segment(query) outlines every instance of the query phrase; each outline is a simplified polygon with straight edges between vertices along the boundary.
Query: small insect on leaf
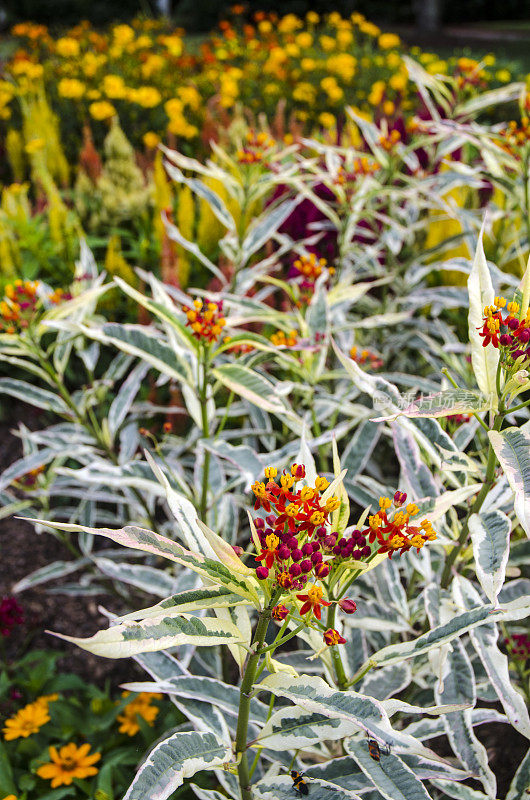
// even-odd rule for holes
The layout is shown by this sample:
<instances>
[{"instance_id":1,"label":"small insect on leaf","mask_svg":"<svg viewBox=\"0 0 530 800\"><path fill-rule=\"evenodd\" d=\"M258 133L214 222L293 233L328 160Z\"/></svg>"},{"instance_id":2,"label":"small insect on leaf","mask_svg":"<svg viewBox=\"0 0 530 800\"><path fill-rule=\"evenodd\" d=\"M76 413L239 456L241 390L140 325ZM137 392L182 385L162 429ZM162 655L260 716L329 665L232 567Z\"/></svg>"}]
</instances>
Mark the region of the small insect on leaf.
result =
<instances>
[{"instance_id":1,"label":"small insect on leaf","mask_svg":"<svg viewBox=\"0 0 530 800\"><path fill-rule=\"evenodd\" d=\"M387 756L390 752L390 749L388 745L385 745L382 749L378 742L374 739L368 739L368 746L369 754L373 760L379 762L382 754Z\"/></svg>"},{"instance_id":2,"label":"small insect on leaf","mask_svg":"<svg viewBox=\"0 0 530 800\"><path fill-rule=\"evenodd\" d=\"M309 795L309 788L304 778L304 775L293 769L290 774L293 781L294 786L300 794L305 795Z\"/></svg>"}]
</instances>

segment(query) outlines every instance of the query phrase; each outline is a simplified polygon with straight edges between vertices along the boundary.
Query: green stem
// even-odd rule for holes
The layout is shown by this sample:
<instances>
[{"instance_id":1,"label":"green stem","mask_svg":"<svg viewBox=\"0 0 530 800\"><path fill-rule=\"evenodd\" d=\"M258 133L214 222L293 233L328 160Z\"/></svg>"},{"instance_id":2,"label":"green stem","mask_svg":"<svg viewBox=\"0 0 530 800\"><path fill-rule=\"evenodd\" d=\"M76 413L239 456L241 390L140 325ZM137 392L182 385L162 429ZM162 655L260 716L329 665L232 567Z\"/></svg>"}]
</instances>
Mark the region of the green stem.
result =
<instances>
[{"instance_id":1,"label":"green stem","mask_svg":"<svg viewBox=\"0 0 530 800\"><path fill-rule=\"evenodd\" d=\"M202 434L204 439L209 438L209 431L207 407L207 390L208 384L207 380L208 372L208 352L206 347L204 347L202 365L203 372L202 379L202 385L200 389L201 420L202 424ZM201 520L206 523L209 476L210 452L204 447L204 458L202 478L202 486L199 510L199 515Z\"/></svg>"},{"instance_id":2,"label":"green stem","mask_svg":"<svg viewBox=\"0 0 530 800\"><path fill-rule=\"evenodd\" d=\"M304 621L292 631L288 634L277 640L276 640L270 645L266 647L259 650L259 654L260 656L270 651L273 651L279 646L291 639L295 636L303 629L308 627L307 622Z\"/></svg>"},{"instance_id":3,"label":"green stem","mask_svg":"<svg viewBox=\"0 0 530 800\"><path fill-rule=\"evenodd\" d=\"M240 696L235 745L236 758L239 758L238 771L238 776L241 796L241 800L252 800L252 792L250 786L250 776L247 753L247 744L248 728L250 712L251 692L255 679L260 657L260 651L263 646L271 617L271 610L274 604L275 598L273 598L267 607L260 614L253 641L252 654L249 658L244 673L240 690Z\"/></svg>"},{"instance_id":4,"label":"green stem","mask_svg":"<svg viewBox=\"0 0 530 800\"><path fill-rule=\"evenodd\" d=\"M336 683L338 687L341 691L346 691L348 684L348 682L338 645L334 645L330 647ZM326 623L327 628L335 628L336 603L334 603L328 607Z\"/></svg>"},{"instance_id":5,"label":"green stem","mask_svg":"<svg viewBox=\"0 0 530 800\"><path fill-rule=\"evenodd\" d=\"M441 584L442 589L448 587L451 577L451 571L454 563L467 539L469 531L469 520L472 515L479 512L487 495L493 484L496 464L496 455L490 441L488 451L488 455L485 480L479 493L464 522L458 542L452 549L447 558L442 575ZM499 431L501 427L503 419L503 414L502 412L497 415L492 430Z\"/></svg>"}]
</instances>

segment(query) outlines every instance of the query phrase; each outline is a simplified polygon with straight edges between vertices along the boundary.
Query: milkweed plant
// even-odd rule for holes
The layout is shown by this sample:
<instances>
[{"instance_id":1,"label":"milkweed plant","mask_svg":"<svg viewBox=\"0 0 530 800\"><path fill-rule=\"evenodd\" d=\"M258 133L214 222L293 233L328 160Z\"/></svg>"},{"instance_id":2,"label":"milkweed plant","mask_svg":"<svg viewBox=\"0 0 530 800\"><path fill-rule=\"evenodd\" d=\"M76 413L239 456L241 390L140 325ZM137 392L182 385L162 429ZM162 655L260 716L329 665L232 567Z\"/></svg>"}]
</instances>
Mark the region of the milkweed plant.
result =
<instances>
[{"instance_id":1,"label":"milkweed plant","mask_svg":"<svg viewBox=\"0 0 530 800\"><path fill-rule=\"evenodd\" d=\"M209 203L227 232L220 245L224 270L215 265L166 218L168 236L213 273L214 284L185 292L139 270L142 291L100 272L84 242L72 285L57 293L41 282L9 284L0 305L0 348L11 375L0 378L0 393L33 404L47 419L41 430L17 429L24 453L0 475L1 515L16 514L60 539L70 555L18 581L14 593L62 577L61 591L84 596L110 590L131 610L116 617L109 600L108 627L85 639L61 635L63 639L103 658L135 658L149 678L123 687L129 691L162 694L187 720L158 741L141 761L125 800L164 800L186 781L199 800L285 800L306 792L312 800L352 798L495 800L498 785L476 727L489 723L508 725L530 739L528 654L530 495L530 268L520 279L488 262L483 250L495 213L478 234L479 214L466 210L462 240L475 240L475 257L444 260L445 242L419 255L431 213L448 209L447 190L455 185L480 187L493 156L482 152L471 106L439 118L447 93L442 83L414 74L434 119L421 156L367 121L356 118L367 146L363 151L310 140L286 148L255 136L230 155L216 146L215 158L203 164L166 148L167 173ZM143 311L142 324L109 321L98 312L98 301L110 288L121 291ZM290 225L303 200L314 203L323 215L300 239ZM530 751L513 777L507 800L523 800L530 782ZM452 269L468 282L435 287L430 273ZM480 163L466 170L456 159L466 137ZM221 180L231 200L229 208L205 181ZM192 782L199 771L210 771L213 789ZM430 741L441 735L449 742L442 756ZM467 307L467 337L456 317Z\"/></svg>"}]
</instances>

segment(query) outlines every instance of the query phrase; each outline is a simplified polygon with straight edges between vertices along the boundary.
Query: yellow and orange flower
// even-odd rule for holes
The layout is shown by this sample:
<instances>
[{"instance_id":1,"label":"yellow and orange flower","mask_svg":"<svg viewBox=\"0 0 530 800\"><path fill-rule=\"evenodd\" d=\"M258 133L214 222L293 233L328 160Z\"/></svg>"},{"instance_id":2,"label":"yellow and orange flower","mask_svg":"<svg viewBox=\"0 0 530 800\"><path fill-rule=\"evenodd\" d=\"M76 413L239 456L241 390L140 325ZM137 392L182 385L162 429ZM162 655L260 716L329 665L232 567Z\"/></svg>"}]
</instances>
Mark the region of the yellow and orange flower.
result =
<instances>
[{"instance_id":1,"label":"yellow and orange flower","mask_svg":"<svg viewBox=\"0 0 530 800\"><path fill-rule=\"evenodd\" d=\"M46 780L50 780L52 788L71 785L74 779L83 779L96 775L99 769L94 766L101 758L101 754L97 752L90 754L90 745L86 743L78 747L75 743L69 743L58 749L54 746L49 747L50 762L44 764L37 769L37 775Z\"/></svg>"}]
</instances>

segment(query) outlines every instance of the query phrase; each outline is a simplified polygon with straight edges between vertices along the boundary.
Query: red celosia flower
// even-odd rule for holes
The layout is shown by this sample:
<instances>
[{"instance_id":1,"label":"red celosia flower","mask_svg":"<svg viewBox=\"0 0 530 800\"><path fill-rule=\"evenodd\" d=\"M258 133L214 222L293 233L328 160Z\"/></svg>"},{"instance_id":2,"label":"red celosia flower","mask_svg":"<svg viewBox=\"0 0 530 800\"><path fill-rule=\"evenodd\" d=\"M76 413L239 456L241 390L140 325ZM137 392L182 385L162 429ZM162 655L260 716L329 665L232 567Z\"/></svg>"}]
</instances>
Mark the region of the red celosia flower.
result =
<instances>
[{"instance_id":1,"label":"red celosia flower","mask_svg":"<svg viewBox=\"0 0 530 800\"><path fill-rule=\"evenodd\" d=\"M5 637L9 636L13 628L23 623L24 619L23 609L18 602L15 597L9 596L4 596L0 602L0 634Z\"/></svg>"}]
</instances>

